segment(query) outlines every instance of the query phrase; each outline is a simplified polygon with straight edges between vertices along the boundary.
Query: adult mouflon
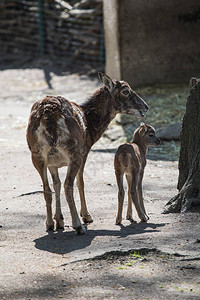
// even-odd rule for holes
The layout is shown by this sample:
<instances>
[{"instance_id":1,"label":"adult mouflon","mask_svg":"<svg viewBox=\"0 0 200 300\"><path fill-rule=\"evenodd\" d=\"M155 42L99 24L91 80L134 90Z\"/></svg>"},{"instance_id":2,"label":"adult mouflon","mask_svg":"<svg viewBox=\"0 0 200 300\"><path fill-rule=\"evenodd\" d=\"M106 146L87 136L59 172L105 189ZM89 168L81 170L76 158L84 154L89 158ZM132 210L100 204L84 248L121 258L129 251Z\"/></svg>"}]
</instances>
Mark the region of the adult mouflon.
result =
<instances>
[{"instance_id":1,"label":"adult mouflon","mask_svg":"<svg viewBox=\"0 0 200 300\"><path fill-rule=\"evenodd\" d=\"M39 173L42 179L47 212L46 225L47 230L54 229L54 223L52 213L52 193L48 183L47 170L48 169L52 177L56 201L56 209L54 217L56 224L56 228L64 228L64 223L60 203L60 196L61 184L58 172L58 168L68 166L66 177L64 184L65 195L69 206L72 219L72 224L78 235L84 233L84 227L81 223L78 215L74 199L73 190L74 181L76 176L81 203L81 215L84 223L88 223L93 222L92 218L87 209L84 190L83 172L87 156L92 146L101 136L106 129L111 120L119 113L129 114L143 117L147 111L148 107L144 100L133 91L127 82L123 81L115 81L105 74L99 73L99 78L103 85L91 97L91 98L81 105L71 102L60 96L47 96L42 100L35 103L32 107L27 130L27 142L32 155L32 160L33 164Z\"/></svg>"}]
</instances>

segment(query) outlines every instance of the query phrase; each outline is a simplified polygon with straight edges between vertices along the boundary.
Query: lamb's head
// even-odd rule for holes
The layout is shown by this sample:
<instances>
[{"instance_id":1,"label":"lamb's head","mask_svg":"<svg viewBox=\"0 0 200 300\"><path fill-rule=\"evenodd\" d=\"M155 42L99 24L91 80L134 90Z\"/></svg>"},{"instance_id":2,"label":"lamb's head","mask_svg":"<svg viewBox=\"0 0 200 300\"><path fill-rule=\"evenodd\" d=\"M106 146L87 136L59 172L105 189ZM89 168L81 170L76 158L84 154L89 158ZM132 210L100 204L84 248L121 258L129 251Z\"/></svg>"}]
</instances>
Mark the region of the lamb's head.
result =
<instances>
[{"instance_id":1,"label":"lamb's head","mask_svg":"<svg viewBox=\"0 0 200 300\"><path fill-rule=\"evenodd\" d=\"M157 146L161 144L161 142L159 138L156 135L155 129L150 125L148 124L141 123L141 124L135 132L134 135L137 134L139 135L142 140L143 143L146 147L151 146Z\"/></svg>"}]
</instances>

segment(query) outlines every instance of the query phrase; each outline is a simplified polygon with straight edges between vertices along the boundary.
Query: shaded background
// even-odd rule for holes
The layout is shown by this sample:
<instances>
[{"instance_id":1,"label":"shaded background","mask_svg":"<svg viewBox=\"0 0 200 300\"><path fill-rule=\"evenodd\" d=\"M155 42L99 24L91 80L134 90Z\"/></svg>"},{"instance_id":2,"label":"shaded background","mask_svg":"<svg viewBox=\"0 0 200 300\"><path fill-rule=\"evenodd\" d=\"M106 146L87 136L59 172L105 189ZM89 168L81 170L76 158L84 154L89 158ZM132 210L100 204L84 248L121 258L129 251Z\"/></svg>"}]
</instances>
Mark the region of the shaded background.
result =
<instances>
[{"instance_id":1,"label":"shaded background","mask_svg":"<svg viewBox=\"0 0 200 300\"><path fill-rule=\"evenodd\" d=\"M127 80L130 84L135 86L149 84L161 83L188 82L191 76L198 76L200 69L199 63L200 59L200 40L199 36L200 14L200 4L198 0L184 1L178 0L174 1L154 0L142 2L138 0L108 0L78 0L40 0L36 1L26 0L10 1L2 0L0 6L0 14L1 18L0 27L0 62L2 67L15 66L22 66L37 59L48 60L50 65L62 67L66 71L74 71L94 73L99 70L104 71L106 58L106 71L113 77Z\"/></svg>"},{"instance_id":2,"label":"shaded background","mask_svg":"<svg viewBox=\"0 0 200 300\"><path fill-rule=\"evenodd\" d=\"M20 70L42 70L48 89L41 92L52 94L59 93L71 100L69 92L65 93L61 85L55 88L54 76L63 76L63 84L67 74L87 75L92 80L96 79L98 86L97 71L104 71L113 78L126 80L148 103L150 110L145 122L154 126L158 130L160 138L171 142L165 143L159 149L150 150L149 154L151 158L178 159L179 151L179 136L187 98L189 93L188 82L192 76L199 77L200 65L200 39L199 35L200 21L200 3L196 0L189 1L155 0L147 1L129 0L78 0L39 0L35 1L27 0L6 1L2 0L0 4L0 66L1 70L15 69ZM112 144L116 139L118 144L131 139L133 131L140 124L141 120L126 116L120 116L110 125L110 129L104 135ZM77 86L71 86L70 89L77 89ZM31 88L34 95L35 86ZM18 77L16 71L14 76ZM1 91L1 96L5 99ZM5 77L9 76L6 72Z\"/></svg>"}]
</instances>

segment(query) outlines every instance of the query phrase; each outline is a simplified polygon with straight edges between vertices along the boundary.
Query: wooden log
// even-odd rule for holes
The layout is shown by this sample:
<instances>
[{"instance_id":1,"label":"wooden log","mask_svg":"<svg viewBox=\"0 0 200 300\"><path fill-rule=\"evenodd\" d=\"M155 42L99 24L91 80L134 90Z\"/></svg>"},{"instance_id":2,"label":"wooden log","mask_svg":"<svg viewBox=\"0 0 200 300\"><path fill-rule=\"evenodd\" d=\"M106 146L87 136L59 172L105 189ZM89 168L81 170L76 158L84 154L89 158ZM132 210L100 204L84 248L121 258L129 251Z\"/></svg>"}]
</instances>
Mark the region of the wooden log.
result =
<instances>
[{"instance_id":1,"label":"wooden log","mask_svg":"<svg viewBox=\"0 0 200 300\"><path fill-rule=\"evenodd\" d=\"M62 8L69 10L70 10L74 7L70 5L69 2L68 2L61 0L55 0L55 2L59 4Z\"/></svg>"},{"instance_id":2,"label":"wooden log","mask_svg":"<svg viewBox=\"0 0 200 300\"><path fill-rule=\"evenodd\" d=\"M83 1L77 2L74 6L74 8L80 9L81 8L86 8L90 7L95 8L98 6L102 7L102 1L100 0L101 1L95 0L84 0L86 1L81 2Z\"/></svg>"},{"instance_id":3,"label":"wooden log","mask_svg":"<svg viewBox=\"0 0 200 300\"><path fill-rule=\"evenodd\" d=\"M56 57L60 56L64 57L66 56L68 60L75 62L77 59L81 65L88 64L98 64L101 40L102 24L102 0L90 0L77 2L76 4L71 5L71 3L63 0L44 0L44 9L46 33L45 39L46 43L45 47L46 53ZM38 53L38 1L28 0L24 0L8 1L2 0L0 6L1 12L0 35L0 41L2 41L2 45L0 51L1 54L9 50L9 52L20 54L33 52L34 53ZM80 63L81 60L83 64Z\"/></svg>"},{"instance_id":4,"label":"wooden log","mask_svg":"<svg viewBox=\"0 0 200 300\"><path fill-rule=\"evenodd\" d=\"M17 37L15 38L15 42L20 42L21 45L23 42L24 46L25 44L34 45L39 45L39 41L37 35L35 39L31 39L24 37Z\"/></svg>"}]
</instances>

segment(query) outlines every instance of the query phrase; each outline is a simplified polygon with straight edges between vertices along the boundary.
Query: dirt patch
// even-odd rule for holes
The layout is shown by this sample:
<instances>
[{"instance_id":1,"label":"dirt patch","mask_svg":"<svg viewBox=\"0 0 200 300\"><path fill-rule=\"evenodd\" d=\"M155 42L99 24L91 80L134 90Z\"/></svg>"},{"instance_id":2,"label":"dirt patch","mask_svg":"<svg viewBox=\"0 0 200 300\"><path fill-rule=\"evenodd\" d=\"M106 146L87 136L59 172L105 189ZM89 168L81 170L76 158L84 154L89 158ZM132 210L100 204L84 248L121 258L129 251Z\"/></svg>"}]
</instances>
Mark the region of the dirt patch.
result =
<instances>
[{"instance_id":1,"label":"dirt patch","mask_svg":"<svg viewBox=\"0 0 200 300\"><path fill-rule=\"evenodd\" d=\"M71 299L107 299L115 298L136 299L199 299L199 264L200 242L199 228L200 216L196 213L162 215L162 211L168 200L177 193L176 187L178 174L177 161L156 160L154 156L148 159L144 180L144 190L145 204L150 220L146 223L140 223L136 215L134 216L137 223L131 223L125 220L125 212L127 205L127 195L126 195L122 226L116 226L115 221L117 209L117 187L114 174L113 161L114 153L121 141L111 141L106 138L101 139L90 152L85 171L85 186L88 208L94 219L93 223L88 226L84 236L77 236L71 225L71 218L65 198L63 188L61 194L62 209L65 221L65 230L57 232L45 232L45 205L42 193L41 181L37 172L32 165L25 138L25 132L31 105L39 98L47 94L61 95L79 103L85 100L98 86L98 81L90 81L87 77L75 75L60 76L51 74L51 84L53 88L49 89L42 70L36 70L9 70L0 72L1 95L0 100L0 155L1 167L0 208L2 213L0 217L0 249L1 253L0 294L2 299L56 299L60 298ZM76 186L74 190L77 207L81 209ZM66 173L66 168L61 168L60 174L63 183ZM149 249L147 255L140 250L145 248ZM10 85L8 91L4 89L8 81ZM134 255L134 251L139 254L136 258L130 254ZM173 256L176 252L180 256Z\"/></svg>"},{"instance_id":2,"label":"dirt patch","mask_svg":"<svg viewBox=\"0 0 200 300\"><path fill-rule=\"evenodd\" d=\"M38 276L31 277L23 271L15 281L16 289L13 291L12 283L8 292L1 292L2 299L57 299L61 298L68 299L182 299L199 299L200 291L200 257L193 259L188 259L182 256L176 255L171 255L154 250L144 249L125 252L116 251L111 253L107 253L102 256L87 260L84 260L69 264L64 264L54 269L51 273L47 272L43 272ZM22 290L16 286L22 282L24 283Z\"/></svg>"}]
</instances>

